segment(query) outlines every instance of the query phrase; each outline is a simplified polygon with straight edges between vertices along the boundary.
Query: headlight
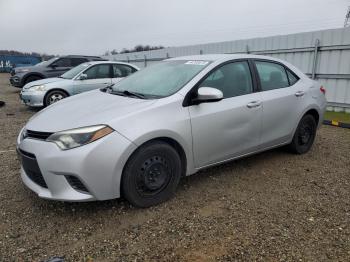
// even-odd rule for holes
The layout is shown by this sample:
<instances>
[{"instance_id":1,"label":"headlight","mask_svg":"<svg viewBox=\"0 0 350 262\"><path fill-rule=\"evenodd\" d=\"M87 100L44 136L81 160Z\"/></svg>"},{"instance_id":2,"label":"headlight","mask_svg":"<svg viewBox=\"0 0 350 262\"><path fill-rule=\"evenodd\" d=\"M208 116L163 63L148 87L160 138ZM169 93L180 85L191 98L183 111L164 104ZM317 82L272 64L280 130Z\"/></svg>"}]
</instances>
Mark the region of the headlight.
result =
<instances>
[{"instance_id":1,"label":"headlight","mask_svg":"<svg viewBox=\"0 0 350 262\"><path fill-rule=\"evenodd\" d=\"M46 91L46 86L44 85L36 85L28 88L30 89L28 90L35 91Z\"/></svg>"},{"instance_id":2,"label":"headlight","mask_svg":"<svg viewBox=\"0 0 350 262\"><path fill-rule=\"evenodd\" d=\"M27 72L30 70L28 69L23 69L17 68L19 69L15 69L15 73L22 73Z\"/></svg>"},{"instance_id":3,"label":"headlight","mask_svg":"<svg viewBox=\"0 0 350 262\"><path fill-rule=\"evenodd\" d=\"M54 142L61 150L66 150L74 148L90 143L99 139L113 132L114 130L108 126L104 125L93 126L80 128L64 131L58 132L51 135L47 138L47 141Z\"/></svg>"}]
</instances>

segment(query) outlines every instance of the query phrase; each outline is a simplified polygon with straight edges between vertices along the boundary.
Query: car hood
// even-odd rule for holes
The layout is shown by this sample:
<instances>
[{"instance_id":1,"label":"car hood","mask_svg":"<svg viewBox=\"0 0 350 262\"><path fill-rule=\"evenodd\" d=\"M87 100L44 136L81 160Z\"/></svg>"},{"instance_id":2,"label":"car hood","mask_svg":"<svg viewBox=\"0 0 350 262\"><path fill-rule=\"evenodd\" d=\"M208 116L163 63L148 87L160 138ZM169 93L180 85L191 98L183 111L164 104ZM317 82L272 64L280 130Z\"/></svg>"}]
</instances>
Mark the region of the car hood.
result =
<instances>
[{"instance_id":1,"label":"car hood","mask_svg":"<svg viewBox=\"0 0 350 262\"><path fill-rule=\"evenodd\" d=\"M15 73L20 73L17 71L24 70L29 70L26 72L31 72L36 71L34 72L40 71L46 68L45 66L41 66L33 65L31 66L21 66L15 67L13 68Z\"/></svg>"},{"instance_id":2,"label":"car hood","mask_svg":"<svg viewBox=\"0 0 350 262\"><path fill-rule=\"evenodd\" d=\"M34 86L47 84L55 82L55 83L58 82L66 82L71 81L70 79L56 78L48 78L39 80L31 82L30 82L23 87L23 89L27 89Z\"/></svg>"},{"instance_id":3,"label":"car hood","mask_svg":"<svg viewBox=\"0 0 350 262\"><path fill-rule=\"evenodd\" d=\"M34 67L32 66L17 66L19 67L15 67L13 68L14 72L17 72L21 70L30 70Z\"/></svg>"},{"instance_id":4,"label":"car hood","mask_svg":"<svg viewBox=\"0 0 350 262\"><path fill-rule=\"evenodd\" d=\"M125 118L130 114L134 114L141 110L143 110L157 101L155 100L147 100L121 96L105 93L99 90L92 91L66 98L48 107L34 115L28 122L25 129L36 131L47 132L56 132L81 127L102 124L110 125L120 118Z\"/></svg>"}]
</instances>

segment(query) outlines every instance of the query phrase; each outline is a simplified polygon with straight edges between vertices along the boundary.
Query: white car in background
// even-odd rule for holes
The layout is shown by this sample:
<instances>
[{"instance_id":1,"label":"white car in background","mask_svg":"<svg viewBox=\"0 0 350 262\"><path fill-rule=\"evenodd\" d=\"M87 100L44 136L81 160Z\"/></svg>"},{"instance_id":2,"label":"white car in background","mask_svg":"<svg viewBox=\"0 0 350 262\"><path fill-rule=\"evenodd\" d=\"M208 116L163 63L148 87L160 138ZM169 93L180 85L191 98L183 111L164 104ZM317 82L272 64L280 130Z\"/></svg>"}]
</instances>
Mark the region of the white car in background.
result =
<instances>
[{"instance_id":1,"label":"white car in background","mask_svg":"<svg viewBox=\"0 0 350 262\"><path fill-rule=\"evenodd\" d=\"M66 97L92 90L106 87L117 82L135 72L139 70L139 68L131 64L119 62L103 61L97 61L93 62L88 62L78 65L60 76L56 78L49 78L31 82L25 85L20 93L20 97L24 104L31 107L45 107L54 103Z\"/></svg>"}]
</instances>

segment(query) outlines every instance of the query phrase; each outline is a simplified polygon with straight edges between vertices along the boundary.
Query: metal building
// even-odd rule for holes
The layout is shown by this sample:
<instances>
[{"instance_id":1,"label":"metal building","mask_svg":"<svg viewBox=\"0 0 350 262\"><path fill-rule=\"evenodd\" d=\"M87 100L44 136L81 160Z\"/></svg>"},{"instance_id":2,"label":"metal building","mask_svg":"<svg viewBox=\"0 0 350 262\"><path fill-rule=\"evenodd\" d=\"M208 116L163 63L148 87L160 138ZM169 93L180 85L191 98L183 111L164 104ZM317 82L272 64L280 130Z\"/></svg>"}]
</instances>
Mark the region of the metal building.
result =
<instances>
[{"instance_id":1,"label":"metal building","mask_svg":"<svg viewBox=\"0 0 350 262\"><path fill-rule=\"evenodd\" d=\"M42 61L40 57L33 56L17 55L0 55L0 73L3 72L10 72L13 67L29 66L34 65Z\"/></svg>"},{"instance_id":2,"label":"metal building","mask_svg":"<svg viewBox=\"0 0 350 262\"><path fill-rule=\"evenodd\" d=\"M285 60L293 64L299 68L305 73L321 82L327 89L328 110L344 111L345 110L350 113L350 27L333 29L301 33L250 39L196 45L179 47L172 47L159 50L112 55L105 57L111 60L125 61L136 64L140 67L144 67L167 58L187 55L221 53L247 53L267 55Z\"/></svg>"}]
</instances>

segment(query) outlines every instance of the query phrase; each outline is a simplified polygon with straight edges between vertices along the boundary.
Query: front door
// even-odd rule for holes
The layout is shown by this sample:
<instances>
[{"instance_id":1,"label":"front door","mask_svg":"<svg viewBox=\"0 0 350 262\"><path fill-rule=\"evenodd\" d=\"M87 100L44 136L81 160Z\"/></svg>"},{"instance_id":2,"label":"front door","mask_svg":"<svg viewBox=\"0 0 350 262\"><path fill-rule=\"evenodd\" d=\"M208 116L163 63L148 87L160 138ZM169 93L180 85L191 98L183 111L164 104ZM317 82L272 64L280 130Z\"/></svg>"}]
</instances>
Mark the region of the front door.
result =
<instances>
[{"instance_id":1,"label":"front door","mask_svg":"<svg viewBox=\"0 0 350 262\"><path fill-rule=\"evenodd\" d=\"M49 77L56 77L61 75L72 68L70 58L59 58L46 68L46 73L48 76Z\"/></svg>"},{"instance_id":2,"label":"front door","mask_svg":"<svg viewBox=\"0 0 350 262\"><path fill-rule=\"evenodd\" d=\"M202 103L198 105L193 105L189 107L192 129L194 159L197 168L212 164L252 152L257 150L259 143L261 127L262 113L262 107L260 93L255 92L249 65L247 61L229 62L215 70L205 79L200 83L199 87L212 87L223 91L224 99L218 102L208 103Z\"/></svg>"},{"instance_id":3,"label":"front door","mask_svg":"<svg viewBox=\"0 0 350 262\"><path fill-rule=\"evenodd\" d=\"M82 74L86 74L87 78L83 80L75 80L75 93L80 93L100 88L104 88L112 83L111 72L110 64L99 64L91 67L87 69Z\"/></svg>"}]
</instances>

